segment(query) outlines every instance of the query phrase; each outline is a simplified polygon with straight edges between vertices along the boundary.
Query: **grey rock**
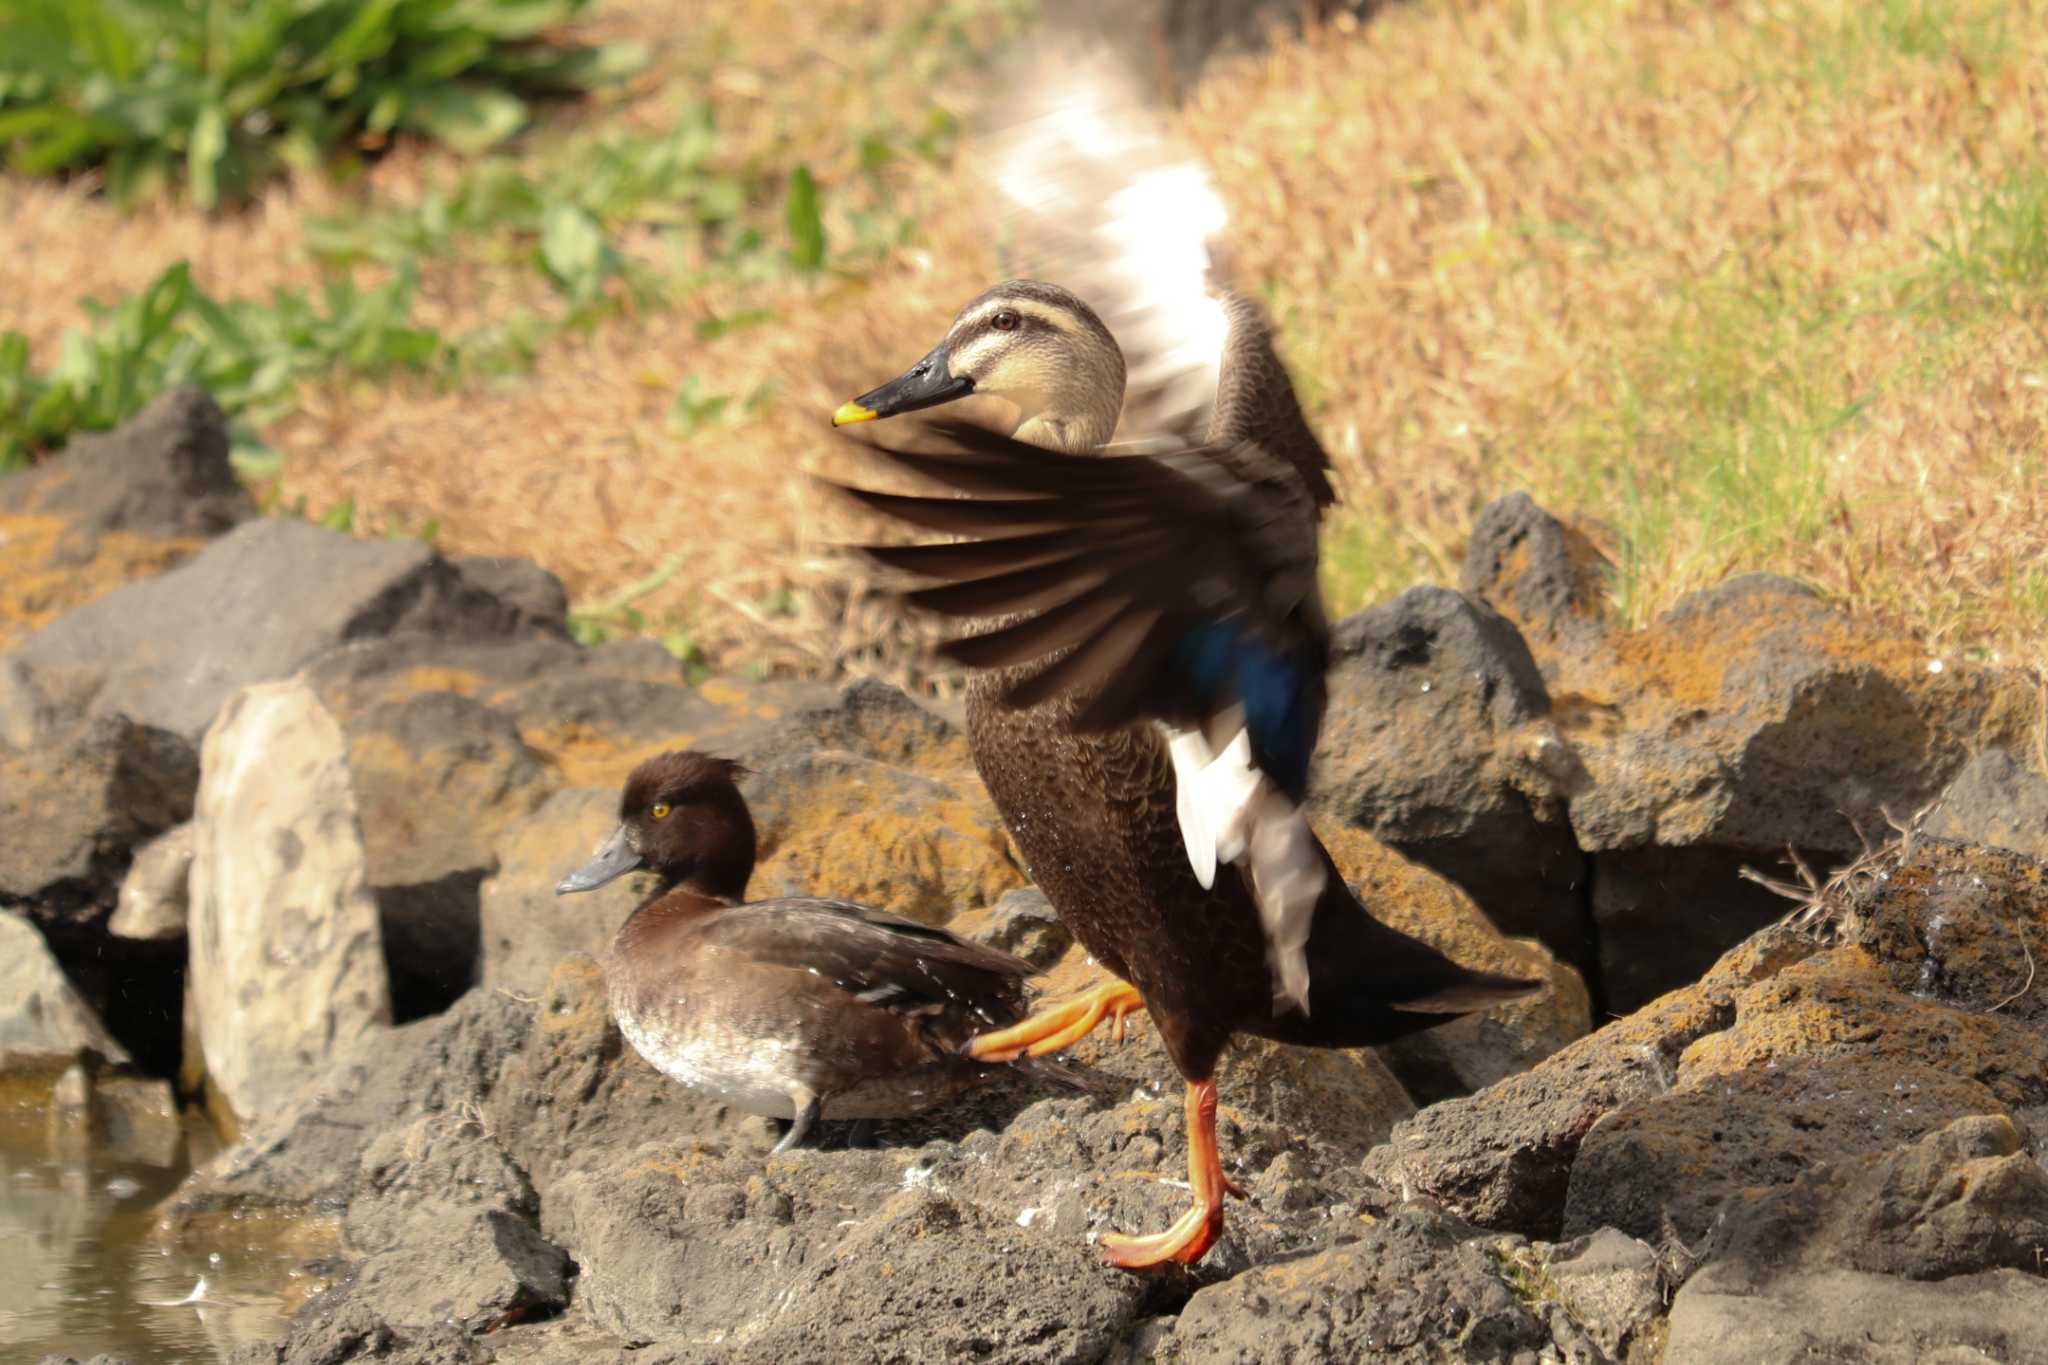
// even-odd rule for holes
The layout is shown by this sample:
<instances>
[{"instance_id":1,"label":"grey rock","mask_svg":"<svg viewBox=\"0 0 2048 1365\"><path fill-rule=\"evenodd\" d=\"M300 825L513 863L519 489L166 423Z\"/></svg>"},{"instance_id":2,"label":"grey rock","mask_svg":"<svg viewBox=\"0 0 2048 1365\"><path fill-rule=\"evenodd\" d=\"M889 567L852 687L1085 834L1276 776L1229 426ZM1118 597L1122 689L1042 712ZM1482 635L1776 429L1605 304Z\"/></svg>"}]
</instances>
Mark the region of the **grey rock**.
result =
<instances>
[{"instance_id":1,"label":"grey rock","mask_svg":"<svg viewBox=\"0 0 2048 1365\"><path fill-rule=\"evenodd\" d=\"M170 1082L159 1078L128 1075L93 1075L93 1067L75 1064L61 1078L51 1097L49 1113L51 1133L59 1149L75 1160L92 1159L168 1168L178 1164L184 1149L184 1131Z\"/></svg>"},{"instance_id":2,"label":"grey rock","mask_svg":"<svg viewBox=\"0 0 2048 1365\"><path fill-rule=\"evenodd\" d=\"M1550 643L1595 641L1608 629L1606 601L1611 566L1583 533L1559 521L1519 490L1489 504L1475 522L1461 567L1460 587L1468 596L1487 602L1528 636Z\"/></svg>"},{"instance_id":3,"label":"grey rock","mask_svg":"<svg viewBox=\"0 0 2048 1365\"><path fill-rule=\"evenodd\" d=\"M1567 962L1583 967L1594 957L1586 906L1588 870L1565 818L1564 798L1575 779L1571 754L1549 719L1550 700L1534 660L1512 624L1490 608L1448 590L1415 587L1388 603L1345 619L1334 631L1330 697L1318 757L1315 804L1460 885L1503 932L1540 938Z\"/></svg>"},{"instance_id":4,"label":"grey rock","mask_svg":"<svg viewBox=\"0 0 2048 1365\"><path fill-rule=\"evenodd\" d=\"M1550 1249L1543 1268L1568 1312L1603 1352L1620 1361L1651 1354L1668 1298L1668 1280L1653 1248L1612 1228L1604 1228L1588 1236Z\"/></svg>"},{"instance_id":5,"label":"grey rock","mask_svg":"<svg viewBox=\"0 0 2048 1365\"><path fill-rule=\"evenodd\" d=\"M111 1061L126 1061L128 1056L69 982L34 925L17 914L0 909L0 1071L43 1070L89 1052Z\"/></svg>"},{"instance_id":6,"label":"grey rock","mask_svg":"<svg viewBox=\"0 0 2048 1365\"><path fill-rule=\"evenodd\" d=\"M39 920L98 920L115 897L135 846L189 818L199 775L196 748L181 736L116 715L105 715L44 737L28 749L0 753L0 898L23 903Z\"/></svg>"},{"instance_id":7,"label":"grey rock","mask_svg":"<svg viewBox=\"0 0 2048 1365\"><path fill-rule=\"evenodd\" d=\"M185 937L189 904L189 875L194 853L193 827L189 821L164 832L138 850L121 884L116 907L106 926L109 933L117 937L153 941L168 941Z\"/></svg>"},{"instance_id":8,"label":"grey rock","mask_svg":"<svg viewBox=\"0 0 2048 1365\"><path fill-rule=\"evenodd\" d=\"M1926 1283L1844 1269L1768 1274L1732 1263L1711 1265L1691 1278L1673 1299L1663 1360L1669 1365L1791 1365L1823 1361L1870 1365L1956 1365L1994 1361L2004 1365L2041 1365L2048 1360L2048 1341L2040 1327L2048 1318L2048 1281L2008 1269Z\"/></svg>"},{"instance_id":9,"label":"grey rock","mask_svg":"<svg viewBox=\"0 0 2048 1365\"><path fill-rule=\"evenodd\" d=\"M1397 1127L1388 1143L1366 1155L1365 1174L1405 1196L1428 1196L1478 1225L1555 1241L1562 1227L1565 1200L1582 1144L1601 1120L1631 1104L1661 1096L1675 1083L1681 1057L1697 1040L1727 1028L1734 1019L1736 991L1815 951L1786 933L1770 933L1731 953L1701 982L1573 1043L1524 1074L1510 1077L1477 1094L1432 1105Z\"/></svg>"},{"instance_id":10,"label":"grey rock","mask_svg":"<svg viewBox=\"0 0 2048 1365\"><path fill-rule=\"evenodd\" d=\"M376 906L367 889L365 857L341 729L308 687L295 681L251 686L230 699L204 741L191 876L190 987L209 1084L241 1119L281 1110L295 1098L308 1074L317 1074L359 1038L389 1026L391 1010Z\"/></svg>"},{"instance_id":11,"label":"grey rock","mask_svg":"<svg viewBox=\"0 0 2048 1365\"><path fill-rule=\"evenodd\" d=\"M2023 1151L2020 1133L2004 1115L1976 1115L1959 1119L1912 1143L1858 1159L1846 1153L1781 1188L1743 1190L1713 1233L1711 1255L1748 1264L1850 1269L1934 1281L2003 1267L2035 1273L2048 1261L2048 1171Z\"/></svg>"},{"instance_id":12,"label":"grey rock","mask_svg":"<svg viewBox=\"0 0 2048 1365\"><path fill-rule=\"evenodd\" d=\"M530 1181L500 1144L481 1125L478 1108L422 1116L384 1131L366 1145L344 1222L345 1243L353 1253L371 1254L424 1244L440 1237L442 1230L477 1212L495 1212L531 1223L537 1215L540 1201Z\"/></svg>"},{"instance_id":13,"label":"grey rock","mask_svg":"<svg viewBox=\"0 0 2048 1365\"><path fill-rule=\"evenodd\" d=\"M1788 1182L1820 1161L1888 1152L1951 1119L1997 1110L1999 1102L1985 1087L1940 1067L1904 1059L1851 1056L1793 1058L1770 1070L1746 1070L1692 1081L1609 1114L1585 1136L1571 1172L1563 1222L1565 1236L1578 1236L1607 1225L1656 1243L1698 1244L1730 1203L1746 1192Z\"/></svg>"},{"instance_id":14,"label":"grey rock","mask_svg":"<svg viewBox=\"0 0 2048 1365\"><path fill-rule=\"evenodd\" d=\"M1972 758L1955 777L1922 828L1929 834L2012 849L2040 859L2048 856L2048 779L2027 768L2009 750L1993 747Z\"/></svg>"},{"instance_id":15,"label":"grey rock","mask_svg":"<svg viewBox=\"0 0 2048 1365\"><path fill-rule=\"evenodd\" d=\"M253 1116L237 1142L192 1175L180 1189L174 1208L179 1215L245 1207L300 1205L332 1209L346 1208L369 1148L388 1133L407 1130L424 1118L457 1128L488 1103L508 1062L525 1047L534 1025L534 1005L494 991L474 990L443 1014L360 1039L276 1112ZM532 1109L539 1096L524 1096L518 1108Z\"/></svg>"},{"instance_id":16,"label":"grey rock","mask_svg":"<svg viewBox=\"0 0 2048 1365\"><path fill-rule=\"evenodd\" d=\"M562 876L583 861L618 822L618 788L579 787L556 792L533 813L505 830L498 843L496 872L480 884L481 979L485 985L530 993L543 989L558 964L577 953L603 959L618 928L654 887L651 873L635 873L592 892L565 899L553 891Z\"/></svg>"},{"instance_id":17,"label":"grey rock","mask_svg":"<svg viewBox=\"0 0 2048 1365\"><path fill-rule=\"evenodd\" d=\"M448 1219L428 1225L419 1237L371 1256L357 1271L353 1290L383 1321L400 1330L450 1325L472 1333L486 1331L513 1314L558 1309L566 1302L568 1261L560 1249L545 1241L530 1221L498 1209L449 1214Z\"/></svg>"},{"instance_id":18,"label":"grey rock","mask_svg":"<svg viewBox=\"0 0 2048 1365\"><path fill-rule=\"evenodd\" d=\"M1005 893L991 909L989 931L981 936L984 941L1020 957L1040 970L1050 967L1066 953L1073 943L1072 934L1060 920L1044 893L1035 887L1025 887Z\"/></svg>"},{"instance_id":19,"label":"grey rock","mask_svg":"<svg viewBox=\"0 0 2048 1365\"><path fill-rule=\"evenodd\" d=\"M1555 1320L1518 1292L1509 1272L1472 1228L1427 1207L1403 1207L1304 1258L1261 1266L1196 1292L1180 1315L1160 1359L1178 1362L1284 1362L1326 1360L1511 1362L1543 1358L1592 1363L1601 1357L1585 1334L1560 1316Z\"/></svg>"},{"instance_id":20,"label":"grey rock","mask_svg":"<svg viewBox=\"0 0 2048 1365\"><path fill-rule=\"evenodd\" d=\"M729 1111L659 1074L625 1044L609 1014L603 971L594 960L576 956L562 962L531 1002L532 1026L519 1051L503 1062L482 1108L484 1121L547 1201L565 1175L583 1168L612 1173L634 1152L649 1142L731 1144L764 1153L778 1137L769 1121Z\"/></svg>"},{"instance_id":21,"label":"grey rock","mask_svg":"<svg viewBox=\"0 0 2048 1365\"><path fill-rule=\"evenodd\" d=\"M215 536L257 515L255 503L232 469L224 417L212 397L198 387L182 386L161 394L133 419L111 433L80 435L58 459L0 482L0 513L33 513L61 517L67 524L59 555L79 560L90 558L99 535L115 530L159 538Z\"/></svg>"},{"instance_id":22,"label":"grey rock","mask_svg":"<svg viewBox=\"0 0 2048 1365\"><path fill-rule=\"evenodd\" d=\"M293 519L257 519L228 532L193 560L159 577L128 584L60 617L23 644L16 654L35 680L76 690L79 677L88 680L93 715L117 714L196 741L229 696L244 685L288 676L319 655L348 640L417 631L448 639L503 636L524 629L521 613L473 585L455 567L418 542L355 539Z\"/></svg>"},{"instance_id":23,"label":"grey rock","mask_svg":"<svg viewBox=\"0 0 2048 1365\"><path fill-rule=\"evenodd\" d=\"M507 826L528 814L545 799L555 780L506 713L453 691L425 691L341 716L348 743L348 766L364 843L371 894L377 902L397 1019L417 1018L445 1007L473 984L480 957L480 883L498 865L494 846Z\"/></svg>"},{"instance_id":24,"label":"grey rock","mask_svg":"<svg viewBox=\"0 0 2048 1365\"><path fill-rule=\"evenodd\" d=\"M557 575L531 560L514 556L459 556L452 561L464 578L485 592L519 611L531 624L547 630L566 632L569 594Z\"/></svg>"}]
</instances>

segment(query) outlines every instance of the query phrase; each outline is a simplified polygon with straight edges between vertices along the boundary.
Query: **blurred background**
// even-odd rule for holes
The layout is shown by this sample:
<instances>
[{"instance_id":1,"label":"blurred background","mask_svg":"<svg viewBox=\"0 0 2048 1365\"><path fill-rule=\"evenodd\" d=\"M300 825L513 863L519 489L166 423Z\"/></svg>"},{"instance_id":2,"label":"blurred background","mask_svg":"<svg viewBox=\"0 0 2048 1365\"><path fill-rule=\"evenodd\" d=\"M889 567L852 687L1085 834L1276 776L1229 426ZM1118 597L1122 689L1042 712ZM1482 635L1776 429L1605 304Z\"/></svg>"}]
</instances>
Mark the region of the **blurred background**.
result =
<instances>
[{"instance_id":1,"label":"blurred background","mask_svg":"<svg viewBox=\"0 0 2048 1365\"><path fill-rule=\"evenodd\" d=\"M821 457L829 409L908 363L1003 265L968 165L993 58L1051 16L1030 0L885 0L881 3L348 0L10 0L0 11L0 235L0 469L59 458L73 433L116 424L177 379L203 382L232 415L239 467L267 509L367 535L423 537L449 553L526 553L565 579L585 638L646 633L706 668L831 675L848 663L842 587L809 560L817 501L791 474ZM1334 612L1452 573L1476 508L1523 487L1612 559L1620 614L1635 622L1735 569L1786 572L1949 653L2030 661L2048 613L2039 486L2048 403L2047 27L2037 3L1957 0L1343 4L1330 0L1158 1L1114 25L1179 133L1209 159L1229 207L1234 269L1270 306L1310 413L1340 463L1344 504L1325 546ZM0 601L0 632L18 632L62 604Z\"/></svg>"}]
</instances>

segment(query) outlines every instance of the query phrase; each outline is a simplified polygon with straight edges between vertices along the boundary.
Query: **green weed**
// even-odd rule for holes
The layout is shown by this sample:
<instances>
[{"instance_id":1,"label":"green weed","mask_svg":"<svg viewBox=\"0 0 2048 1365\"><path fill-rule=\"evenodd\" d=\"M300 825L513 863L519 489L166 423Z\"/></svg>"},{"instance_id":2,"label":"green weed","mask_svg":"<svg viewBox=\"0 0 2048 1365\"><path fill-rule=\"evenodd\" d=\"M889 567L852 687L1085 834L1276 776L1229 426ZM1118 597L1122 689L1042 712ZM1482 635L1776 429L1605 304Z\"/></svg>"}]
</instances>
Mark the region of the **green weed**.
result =
<instances>
[{"instance_id":1,"label":"green weed","mask_svg":"<svg viewBox=\"0 0 2048 1365\"><path fill-rule=\"evenodd\" d=\"M370 148L394 134L415 133L472 153L501 142L527 125L532 99L593 91L638 68L645 54L624 45L594 47L549 41L546 35L585 8L589 0L377 0L208 0L12 0L0 13L0 142L14 171L40 176L98 167L112 191L123 198L181 180L193 200L206 207L247 194L285 162L314 165L350 148Z\"/></svg>"}]
</instances>

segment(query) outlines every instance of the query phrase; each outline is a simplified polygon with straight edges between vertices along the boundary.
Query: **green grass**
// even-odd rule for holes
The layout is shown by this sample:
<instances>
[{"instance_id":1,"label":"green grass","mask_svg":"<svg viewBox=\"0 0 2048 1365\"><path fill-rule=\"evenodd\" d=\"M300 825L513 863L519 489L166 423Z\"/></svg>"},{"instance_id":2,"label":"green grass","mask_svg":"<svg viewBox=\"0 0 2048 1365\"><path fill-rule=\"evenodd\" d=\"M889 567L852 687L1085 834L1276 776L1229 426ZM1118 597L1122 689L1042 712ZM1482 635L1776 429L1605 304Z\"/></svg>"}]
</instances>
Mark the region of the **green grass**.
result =
<instances>
[{"instance_id":1,"label":"green grass","mask_svg":"<svg viewBox=\"0 0 2048 1365\"><path fill-rule=\"evenodd\" d=\"M1727 261L1708 275L1670 277L1667 308L1607 329L1600 342L1608 402L1580 410L1556 427L1536 453L1538 501L1594 512L1616 557L1613 597L1620 618L1639 624L1665 602L1673 581L1709 581L1749 565L1779 561L1857 510L1831 491L1829 461L1875 402L1888 397L1938 396L1980 331L2017 315L2030 318L2048 349L2048 169L2031 166L1958 202L1948 234L1929 239L1913 264L1826 287L1763 256ZM1380 599L1421 578L1455 578L1455 566L1428 544L1366 507L1338 517L1325 544L1324 582L1334 607L1342 612ZM1855 328L1870 320L1911 320L1911 343L1877 367L1860 369L1851 360ZM2036 567L2017 574L2039 620L2048 625L2048 576Z\"/></svg>"},{"instance_id":2,"label":"green grass","mask_svg":"<svg viewBox=\"0 0 2048 1365\"><path fill-rule=\"evenodd\" d=\"M546 35L586 8L589 0L10 0L0 11L0 145L17 174L50 175L97 169L115 194L128 198L177 182L203 207L245 196L286 162L309 166L379 145L394 134L418 134L470 153L496 145L528 125L533 100L592 91L639 67L644 54L623 46L598 47L549 42Z\"/></svg>"},{"instance_id":3,"label":"green grass","mask_svg":"<svg viewBox=\"0 0 2048 1365\"><path fill-rule=\"evenodd\" d=\"M660 308L688 296L708 280L849 273L907 238L911 224L886 210L872 168L862 182L869 208L852 212L853 241L830 243L824 223L825 192L806 166L783 171L733 161L721 148L710 106L699 104L666 130L650 134L609 131L570 137L532 168L510 157L484 156L452 183L411 203L308 224L305 247L322 264L324 283L318 292L279 290L269 300L215 300L196 287L181 261L136 295L90 309L94 325L63 337L55 364L39 370L23 336L0 332L0 472L18 468L61 447L75 431L112 428L169 386L194 381L209 389L235 422L238 456L252 474L275 467L253 431L289 410L300 382L319 376L375 377L403 370L449 385L523 372L550 338L633 308ZM522 310L465 335L443 335L414 321L417 280L426 263L460 255L543 276L565 306L544 313ZM680 436L757 411L773 394L767 385L740 395L711 395L687 380L675 395L670 425ZM873 134L863 142L863 162L876 168L904 148L944 156L951 143L932 145L928 129L895 143ZM772 319L765 310L743 309L696 323L696 336L707 341ZM651 233L681 265L630 254L619 245L624 234ZM383 283L358 287L354 267L381 267Z\"/></svg>"}]
</instances>

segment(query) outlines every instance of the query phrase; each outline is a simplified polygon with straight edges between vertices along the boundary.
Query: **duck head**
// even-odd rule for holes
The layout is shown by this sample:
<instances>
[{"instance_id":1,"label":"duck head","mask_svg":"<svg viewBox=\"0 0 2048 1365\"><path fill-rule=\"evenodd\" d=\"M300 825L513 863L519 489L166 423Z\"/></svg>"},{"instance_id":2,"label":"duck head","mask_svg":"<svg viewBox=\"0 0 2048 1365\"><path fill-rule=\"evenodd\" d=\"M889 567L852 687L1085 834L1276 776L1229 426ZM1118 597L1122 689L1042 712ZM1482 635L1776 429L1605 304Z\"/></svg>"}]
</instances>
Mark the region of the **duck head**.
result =
<instances>
[{"instance_id":1,"label":"duck head","mask_svg":"<svg viewBox=\"0 0 2048 1365\"><path fill-rule=\"evenodd\" d=\"M1121 412L1126 378L1126 362L1114 338L1091 308L1069 290L1036 281L1012 280L990 289L963 308L942 341L900 377L841 406L833 416L834 426L895 416L977 394L995 395L1015 405L1021 414L1015 434L1020 440L1075 453L1090 452L1111 438Z\"/></svg>"},{"instance_id":2,"label":"duck head","mask_svg":"<svg viewBox=\"0 0 2048 1365\"><path fill-rule=\"evenodd\" d=\"M735 779L747 771L736 762L691 751L675 751L641 762L629 776L621 798L619 828L600 844L590 860L557 883L557 895L593 890L637 868L646 867L661 875L663 891L682 885L712 897L736 900L742 897L756 857L756 831Z\"/></svg>"}]
</instances>

